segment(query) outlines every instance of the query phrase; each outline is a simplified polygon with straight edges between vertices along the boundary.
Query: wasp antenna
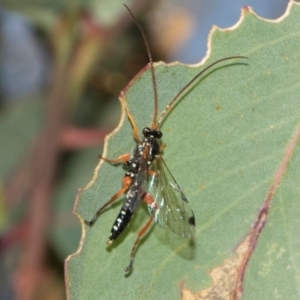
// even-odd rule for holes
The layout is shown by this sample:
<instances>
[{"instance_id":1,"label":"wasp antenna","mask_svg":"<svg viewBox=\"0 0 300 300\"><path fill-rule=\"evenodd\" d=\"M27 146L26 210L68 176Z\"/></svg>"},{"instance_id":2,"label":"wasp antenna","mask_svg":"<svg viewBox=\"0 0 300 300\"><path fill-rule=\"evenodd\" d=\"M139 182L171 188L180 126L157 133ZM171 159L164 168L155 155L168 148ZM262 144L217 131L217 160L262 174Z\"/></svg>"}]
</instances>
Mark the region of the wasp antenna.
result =
<instances>
[{"instance_id":1,"label":"wasp antenna","mask_svg":"<svg viewBox=\"0 0 300 300\"><path fill-rule=\"evenodd\" d=\"M126 4L123 4L130 14L135 22L143 38L146 48L149 59L151 74L153 87L154 95L154 113L151 127L154 128L158 127L157 126L158 103L158 99L157 86L156 78L153 63L153 61L149 45L146 35L141 25L137 19L129 8Z\"/></svg>"},{"instance_id":2,"label":"wasp antenna","mask_svg":"<svg viewBox=\"0 0 300 300\"><path fill-rule=\"evenodd\" d=\"M241 56L232 56L230 57L226 57L218 60L212 63L202 70L179 91L178 93L170 102L166 107L162 114L161 115L157 124L158 126L156 127L159 127L167 114L176 101L189 86L198 78L204 73L212 67L217 64L221 62L226 60L239 58L243 58L247 59L249 57Z\"/></svg>"}]
</instances>

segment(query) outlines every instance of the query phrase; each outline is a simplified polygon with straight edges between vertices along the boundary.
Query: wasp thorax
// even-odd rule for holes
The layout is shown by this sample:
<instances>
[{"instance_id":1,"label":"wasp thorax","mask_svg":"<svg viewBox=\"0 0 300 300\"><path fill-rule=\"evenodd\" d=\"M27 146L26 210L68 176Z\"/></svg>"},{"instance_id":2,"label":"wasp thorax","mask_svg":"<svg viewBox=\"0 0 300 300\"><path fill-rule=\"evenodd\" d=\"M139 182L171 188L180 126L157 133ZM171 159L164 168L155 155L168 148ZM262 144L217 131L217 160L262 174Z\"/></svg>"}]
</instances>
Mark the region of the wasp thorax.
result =
<instances>
[{"instance_id":1,"label":"wasp thorax","mask_svg":"<svg viewBox=\"0 0 300 300\"><path fill-rule=\"evenodd\" d=\"M145 138L151 137L152 138L158 139L162 138L163 135L161 131L147 127L145 127L142 132Z\"/></svg>"}]
</instances>

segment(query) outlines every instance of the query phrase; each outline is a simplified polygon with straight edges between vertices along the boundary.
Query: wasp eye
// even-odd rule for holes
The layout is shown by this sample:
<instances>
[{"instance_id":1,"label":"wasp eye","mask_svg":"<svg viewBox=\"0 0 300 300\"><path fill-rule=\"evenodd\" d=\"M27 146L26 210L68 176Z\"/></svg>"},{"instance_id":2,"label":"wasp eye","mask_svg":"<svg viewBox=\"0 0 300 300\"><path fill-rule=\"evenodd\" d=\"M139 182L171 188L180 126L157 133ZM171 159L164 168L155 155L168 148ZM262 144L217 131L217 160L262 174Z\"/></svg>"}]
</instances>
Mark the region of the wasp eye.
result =
<instances>
[{"instance_id":1,"label":"wasp eye","mask_svg":"<svg viewBox=\"0 0 300 300\"><path fill-rule=\"evenodd\" d=\"M157 139L161 139L163 135L163 133L161 131L157 131L156 136Z\"/></svg>"},{"instance_id":2,"label":"wasp eye","mask_svg":"<svg viewBox=\"0 0 300 300\"><path fill-rule=\"evenodd\" d=\"M153 131L151 128L147 127L145 127L142 132L144 136L145 137L149 137L149 136Z\"/></svg>"}]
</instances>

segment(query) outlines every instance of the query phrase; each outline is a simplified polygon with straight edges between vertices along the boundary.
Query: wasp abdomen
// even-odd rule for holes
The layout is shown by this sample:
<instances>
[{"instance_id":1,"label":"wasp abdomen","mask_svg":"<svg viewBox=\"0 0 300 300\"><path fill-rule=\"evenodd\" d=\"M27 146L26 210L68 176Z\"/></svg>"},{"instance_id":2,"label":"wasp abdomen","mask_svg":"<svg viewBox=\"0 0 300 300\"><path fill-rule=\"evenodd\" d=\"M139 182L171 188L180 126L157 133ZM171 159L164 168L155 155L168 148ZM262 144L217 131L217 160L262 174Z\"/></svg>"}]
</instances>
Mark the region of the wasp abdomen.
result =
<instances>
[{"instance_id":1,"label":"wasp abdomen","mask_svg":"<svg viewBox=\"0 0 300 300\"><path fill-rule=\"evenodd\" d=\"M122 208L113 225L111 230L111 234L109 238L109 241L110 243L118 237L124 230L127 226L130 221L133 214L134 213L129 210L125 210Z\"/></svg>"}]
</instances>

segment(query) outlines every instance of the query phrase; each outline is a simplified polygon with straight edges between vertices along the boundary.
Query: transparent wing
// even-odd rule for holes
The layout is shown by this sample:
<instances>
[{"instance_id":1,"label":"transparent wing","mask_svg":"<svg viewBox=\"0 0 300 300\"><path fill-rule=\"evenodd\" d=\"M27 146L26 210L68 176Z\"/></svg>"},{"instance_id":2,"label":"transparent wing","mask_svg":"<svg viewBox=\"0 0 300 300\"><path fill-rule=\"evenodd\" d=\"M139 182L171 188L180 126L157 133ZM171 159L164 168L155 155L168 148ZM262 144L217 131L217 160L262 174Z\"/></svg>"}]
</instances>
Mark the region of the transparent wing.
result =
<instances>
[{"instance_id":1,"label":"transparent wing","mask_svg":"<svg viewBox=\"0 0 300 300\"><path fill-rule=\"evenodd\" d=\"M195 218L192 210L189 205L188 201L179 186L170 172L162 158L157 158L151 165L148 176L148 193L153 199L153 203L148 204L148 210L154 219L160 226L168 228L175 233L184 238L193 238L195 231Z\"/></svg>"}]
</instances>

